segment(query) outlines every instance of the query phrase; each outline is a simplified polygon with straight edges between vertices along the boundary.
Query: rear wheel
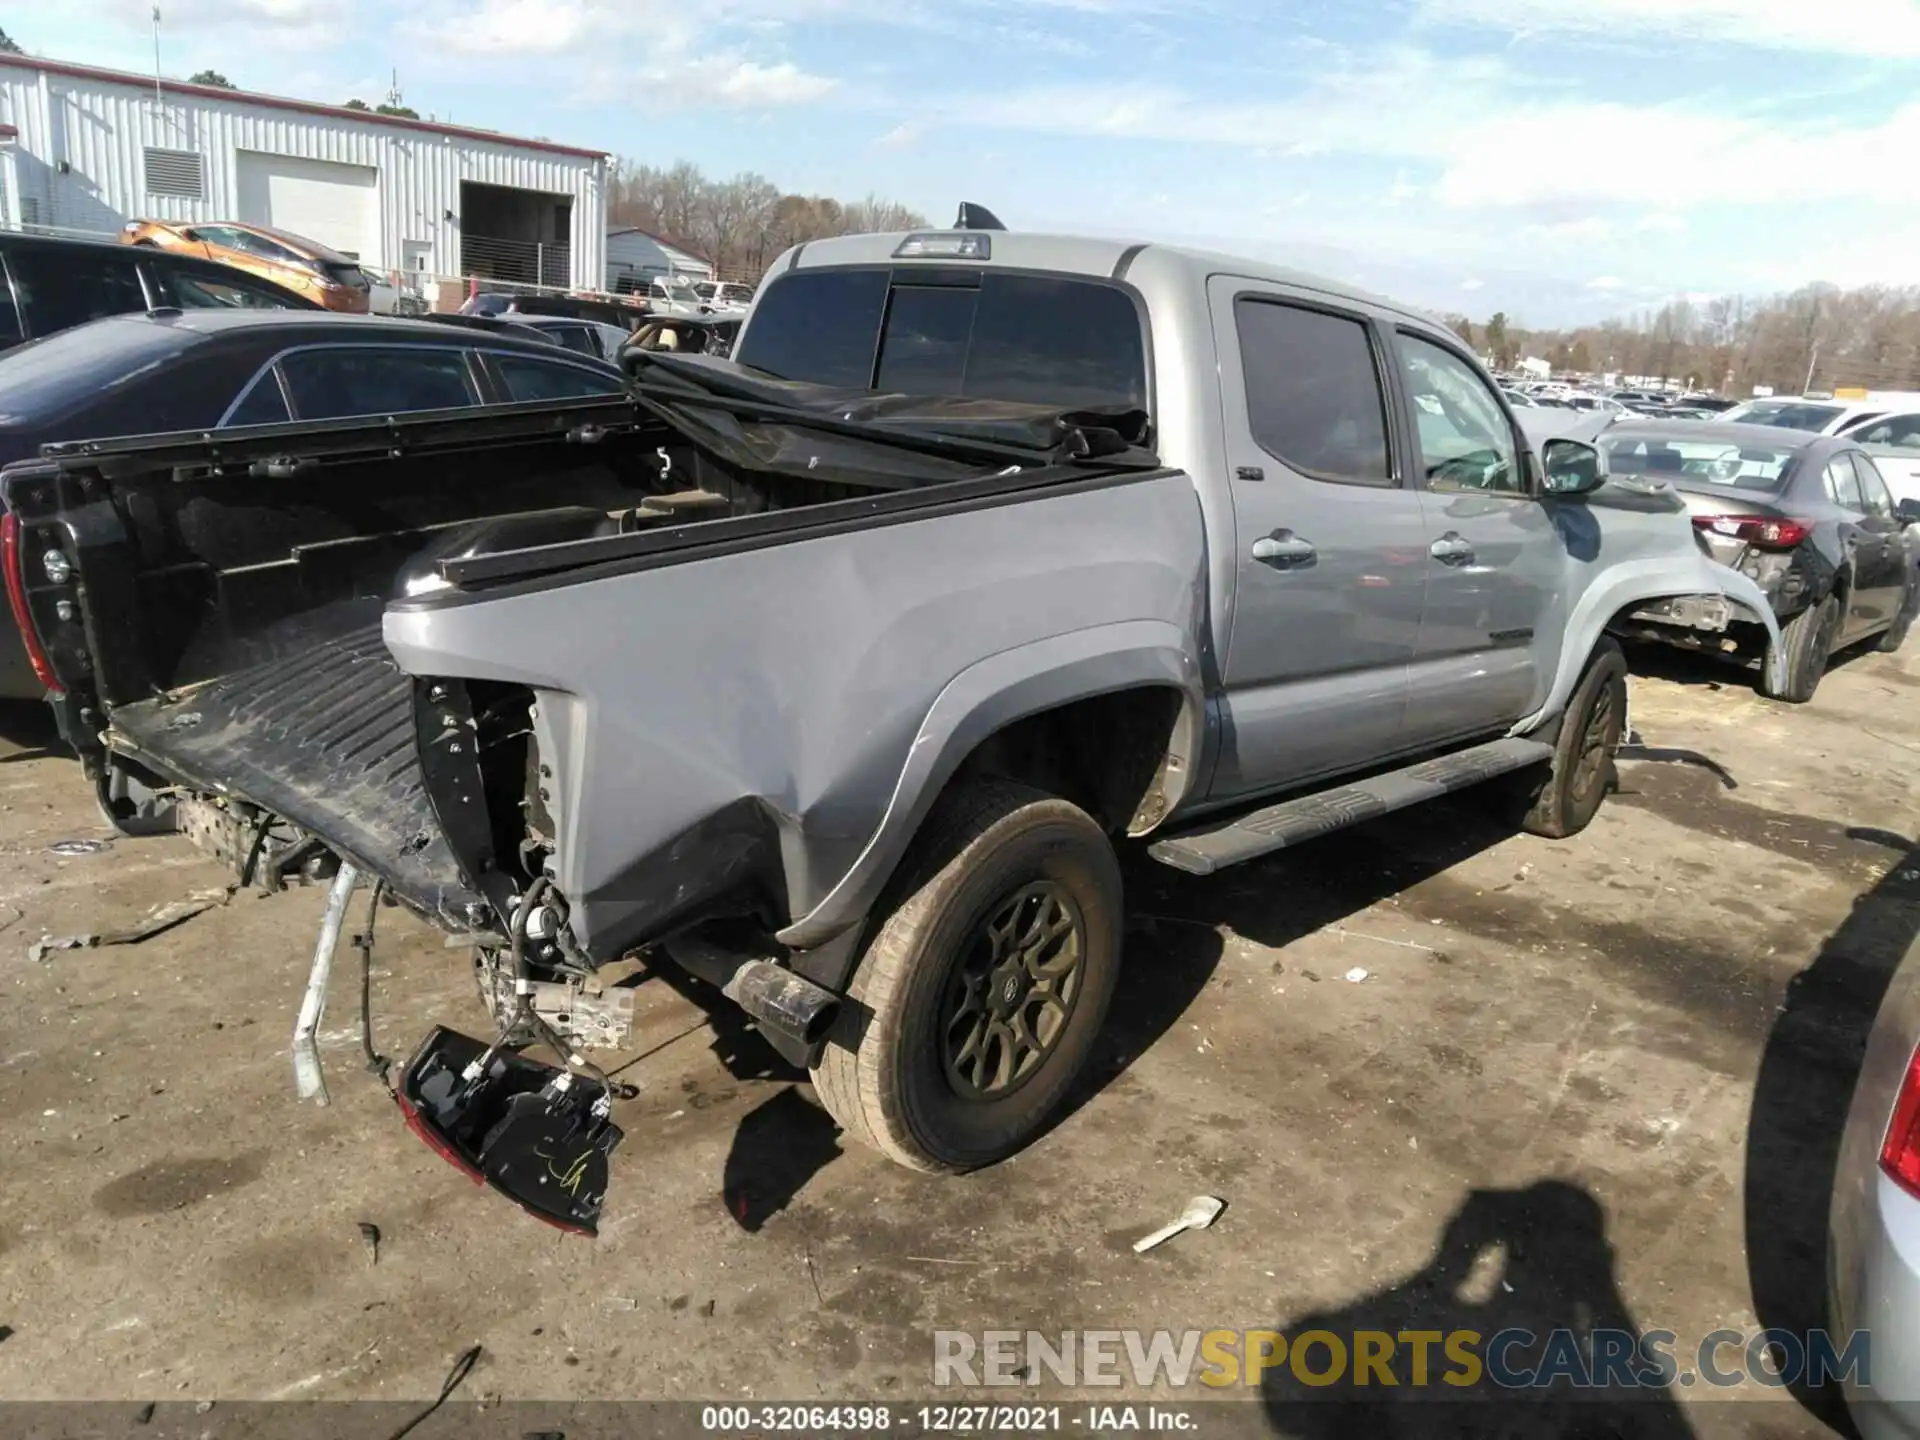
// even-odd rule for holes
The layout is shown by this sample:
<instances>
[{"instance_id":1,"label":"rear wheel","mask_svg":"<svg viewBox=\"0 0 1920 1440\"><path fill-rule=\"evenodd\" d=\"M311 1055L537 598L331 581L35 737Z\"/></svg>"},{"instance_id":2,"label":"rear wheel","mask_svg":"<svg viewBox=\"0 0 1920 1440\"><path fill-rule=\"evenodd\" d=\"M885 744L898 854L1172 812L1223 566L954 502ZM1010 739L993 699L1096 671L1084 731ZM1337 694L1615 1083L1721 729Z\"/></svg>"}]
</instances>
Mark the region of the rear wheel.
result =
<instances>
[{"instance_id":1,"label":"rear wheel","mask_svg":"<svg viewBox=\"0 0 1920 1440\"><path fill-rule=\"evenodd\" d=\"M1117 979L1122 929L1122 883L1112 846L1090 815L1064 800L1006 781L968 782L943 798L903 868L903 891L857 966L840 1019L812 1074L821 1101L847 1133L916 1171L956 1172L992 1163L1017 1151L1043 1129L1090 1057Z\"/></svg>"},{"instance_id":2,"label":"rear wheel","mask_svg":"<svg viewBox=\"0 0 1920 1440\"><path fill-rule=\"evenodd\" d=\"M1605 638L1598 645L1563 717L1554 756L1543 775L1537 771L1523 782L1525 806L1519 825L1529 833L1553 839L1567 838L1587 828L1617 781L1614 757L1624 734L1627 705L1627 665L1618 643Z\"/></svg>"},{"instance_id":3,"label":"rear wheel","mask_svg":"<svg viewBox=\"0 0 1920 1440\"><path fill-rule=\"evenodd\" d=\"M1771 685L1764 660L1759 687L1762 694L1789 703L1804 704L1812 699L1826 668L1839 630L1842 607L1838 597L1830 594L1818 603L1803 610L1782 628L1782 647L1787 658L1786 684L1777 690Z\"/></svg>"},{"instance_id":4,"label":"rear wheel","mask_svg":"<svg viewBox=\"0 0 1920 1440\"><path fill-rule=\"evenodd\" d=\"M1877 647L1881 653L1893 653L1898 651L1905 642L1920 606L1920 581L1916 581L1914 590L1910 595L1903 597L1903 603L1892 626L1880 637Z\"/></svg>"}]
</instances>

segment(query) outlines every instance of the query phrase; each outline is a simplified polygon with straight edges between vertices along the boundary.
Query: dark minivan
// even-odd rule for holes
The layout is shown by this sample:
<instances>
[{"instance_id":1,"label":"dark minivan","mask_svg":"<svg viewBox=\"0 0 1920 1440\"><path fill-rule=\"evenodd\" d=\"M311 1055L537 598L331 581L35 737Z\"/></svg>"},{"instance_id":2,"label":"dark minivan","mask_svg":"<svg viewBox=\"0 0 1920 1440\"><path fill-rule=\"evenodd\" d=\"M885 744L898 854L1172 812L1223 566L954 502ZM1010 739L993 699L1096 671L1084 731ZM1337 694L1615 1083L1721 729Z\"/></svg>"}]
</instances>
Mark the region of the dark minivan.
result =
<instances>
[{"instance_id":1,"label":"dark minivan","mask_svg":"<svg viewBox=\"0 0 1920 1440\"><path fill-rule=\"evenodd\" d=\"M197 257L117 244L17 233L0 233L0 350L107 316L165 308L192 309L255 308L313 310L317 305L267 280Z\"/></svg>"}]
</instances>

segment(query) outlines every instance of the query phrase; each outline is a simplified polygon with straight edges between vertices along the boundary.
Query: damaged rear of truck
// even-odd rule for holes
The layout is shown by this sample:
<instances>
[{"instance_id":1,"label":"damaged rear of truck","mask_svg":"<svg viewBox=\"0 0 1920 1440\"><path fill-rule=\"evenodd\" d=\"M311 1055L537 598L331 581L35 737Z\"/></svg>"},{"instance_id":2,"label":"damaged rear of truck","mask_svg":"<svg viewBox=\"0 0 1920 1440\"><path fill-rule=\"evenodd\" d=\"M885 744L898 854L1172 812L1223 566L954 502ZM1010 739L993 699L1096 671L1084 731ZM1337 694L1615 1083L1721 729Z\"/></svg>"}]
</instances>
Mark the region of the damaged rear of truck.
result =
<instances>
[{"instance_id":1,"label":"damaged rear of truck","mask_svg":"<svg viewBox=\"0 0 1920 1440\"><path fill-rule=\"evenodd\" d=\"M365 882L453 935L469 937L502 1046L436 1030L398 1081L408 1120L450 1158L556 1223L591 1230L612 1142L608 1086L578 1052L622 1036L633 991L595 982L603 966L664 943L679 963L742 1005L791 1060L818 1063L876 898L962 764L990 774L997 756L1058 771L1064 823L1016 784L983 784L947 826L1042 825L1123 830L1167 814L1183 797L1202 712L1195 639L1205 554L1192 482L1141 448L1141 413L1064 414L1037 406L882 399L762 381L681 360L657 365L632 398L68 445L6 474L8 589L62 723L117 825L176 825L255 880L332 875L332 895L294 1056L303 1094L325 1098L312 1038L352 888ZM996 974L1025 976L1019 995L995 994L977 1052L959 1062L987 1088L1099 1022L1106 998L1061 958L1063 906L1096 911L1118 879L1102 869L1014 906ZM991 1130L965 1147L912 1158L952 1169L991 1158L1002 1142ZM509 1047L543 1037L575 1062L564 1072L529 1063ZM542 1181L561 1146L583 1166L566 1186ZM1118 934L1066 936L1117 953Z\"/></svg>"}]
</instances>

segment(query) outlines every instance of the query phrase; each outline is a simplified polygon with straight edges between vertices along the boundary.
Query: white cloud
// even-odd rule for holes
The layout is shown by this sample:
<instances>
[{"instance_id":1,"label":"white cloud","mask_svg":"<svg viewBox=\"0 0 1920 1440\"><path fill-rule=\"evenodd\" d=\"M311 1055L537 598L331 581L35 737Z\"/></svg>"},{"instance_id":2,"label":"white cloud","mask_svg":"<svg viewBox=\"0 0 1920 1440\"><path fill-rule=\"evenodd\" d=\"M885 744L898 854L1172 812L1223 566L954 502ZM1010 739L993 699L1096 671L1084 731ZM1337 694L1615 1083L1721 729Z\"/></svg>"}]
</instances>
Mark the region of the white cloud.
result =
<instances>
[{"instance_id":1,"label":"white cloud","mask_svg":"<svg viewBox=\"0 0 1920 1440\"><path fill-rule=\"evenodd\" d=\"M877 138L873 143L878 146L887 147L907 147L918 141L922 133L920 125L910 122L903 122Z\"/></svg>"},{"instance_id":2,"label":"white cloud","mask_svg":"<svg viewBox=\"0 0 1920 1440\"><path fill-rule=\"evenodd\" d=\"M741 108L781 107L818 101L834 90L838 82L833 78L805 72L790 62L768 65L726 56L709 56L663 71L659 77L673 86L675 100L682 104L706 102Z\"/></svg>"},{"instance_id":3,"label":"white cloud","mask_svg":"<svg viewBox=\"0 0 1920 1440\"><path fill-rule=\"evenodd\" d=\"M1602 217L1592 215L1565 221L1535 223L1525 226L1522 233L1527 238L1547 240L1564 240L1597 241L1611 238L1614 226Z\"/></svg>"},{"instance_id":4,"label":"white cloud","mask_svg":"<svg viewBox=\"0 0 1920 1440\"><path fill-rule=\"evenodd\" d=\"M1609 275L1595 278L1587 282L1586 289L1594 291L1613 291L1625 288L1626 282L1618 277Z\"/></svg>"},{"instance_id":5,"label":"white cloud","mask_svg":"<svg viewBox=\"0 0 1920 1440\"><path fill-rule=\"evenodd\" d=\"M655 110L698 108L766 109L813 103L835 91L837 78L809 72L789 61L752 53L725 41L767 35L769 21L816 14L838 0L734 0L708 11L693 11L662 0L445 0L438 7L410 16L399 28L414 40L460 54L500 59L550 58L589 66L587 73L570 76L575 91ZM306 0L254 0L258 3L302 3Z\"/></svg>"},{"instance_id":6,"label":"white cloud","mask_svg":"<svg viewBox=\"0 0 1920 1440\"><path fill-rule=\"evenodd\" d=\"M1485 282L1476 278L1461 280L1458 287L1461 291L1475 292L1484 288Z\"/></svg>"},{"instance_id":7,"label":"white cloud","mask_svg":"<svg viewBox=\"0 0 1920 1440\"><path fill-rule=\"evenodd\" d=\"M474 11L450 24L433 26L446 48L464 54L549 55L572 51L583 43L591 29L592 12L582 0L486 0Z\"/></svg>"},{"instance_id":8,"label":"white cloud","mask_svg":"<svg viewBox=\"0 0 1920 1440\"><path fill-rule=\"evenodd\" d=\"M1639 218L1632 227L1635 233L1683 233L1690 227L1687 218L1680 214L1668 211L1648 212Z\"/></svg>"},{"instance_id":9,"label":"white cloud","mask_svg":"<svg viewBox=\"0 0 1920 1440\"><path fill-rule=\"evenodd\" d=\"M1920 8L1910 0L1847 0L1843 6L1814 4L1809 0L1419 0L1418 14L1428 21L1478 26L1511 34L1553 32L1605 39L1686 40L1888 58L1920 56Z\"/></svg>"}]
</instances>

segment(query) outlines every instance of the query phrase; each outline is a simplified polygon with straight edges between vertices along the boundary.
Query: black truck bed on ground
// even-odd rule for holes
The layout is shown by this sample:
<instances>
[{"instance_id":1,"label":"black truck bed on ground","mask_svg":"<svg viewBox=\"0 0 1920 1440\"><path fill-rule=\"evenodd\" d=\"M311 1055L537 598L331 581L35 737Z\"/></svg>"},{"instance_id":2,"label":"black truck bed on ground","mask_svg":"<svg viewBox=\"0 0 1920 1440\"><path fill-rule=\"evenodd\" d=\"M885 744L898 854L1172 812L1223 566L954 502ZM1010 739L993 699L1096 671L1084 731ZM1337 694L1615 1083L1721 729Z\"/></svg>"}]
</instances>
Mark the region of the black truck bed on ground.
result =
<instances>
[{"instance_id":1,"label":"black truck bed on ground","mask_svg":"<svg viewBox=\"0 0 1920 1440\"><path fill-rule=\"evenodd\" d=\"M482 901L463 881L427 798L418 758L410 679L391 659L377 622L298 654L233 673L172 698L118 706L111 723L126 748L181 781L251 801L318 835L362 868L379 871L409 903L463 926L466 906Z\"/></svg>"}]
</instances>

